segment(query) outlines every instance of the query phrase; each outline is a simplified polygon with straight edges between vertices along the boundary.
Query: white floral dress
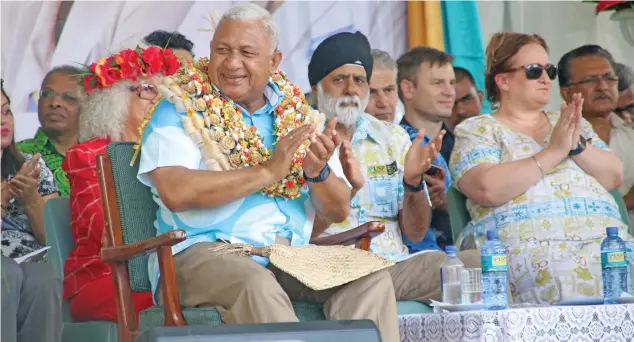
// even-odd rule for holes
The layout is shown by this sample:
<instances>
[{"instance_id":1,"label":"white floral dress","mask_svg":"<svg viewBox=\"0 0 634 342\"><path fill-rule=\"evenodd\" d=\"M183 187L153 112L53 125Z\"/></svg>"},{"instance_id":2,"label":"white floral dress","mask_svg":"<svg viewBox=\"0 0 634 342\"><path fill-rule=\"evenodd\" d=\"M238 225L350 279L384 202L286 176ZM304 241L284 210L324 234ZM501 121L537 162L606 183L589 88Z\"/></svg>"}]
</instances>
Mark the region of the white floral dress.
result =
<instances>
[{"instance_id":1,"label":"white floral dress","mask_svg":"<svg viewBox=\"0 0 634 342\"><path fill-rule=\"evenodd\" d=\"M602 284L600 254L600 244L605 235L605 228L611 226L618 227L620 236L626 240L632 239L621 219L618 207L610 193L593 177L587 174L569 157L523 194L498 207L484 207L469 199L466 204L472 219L457 241L458 246L479 245L483 243L486 230L497 229L509 256L509 277L514 303L555 303L568 298L602 296ZM551 130L543 144L538 143L531 137L514 131L490 115L483 115L466 120L455 129L456 140L450 164L450 168L456 185L466 172L477 165L484 163L499 164L529 158L549 145ZM600 140L587 121L582 122L582 136L590 138L593 146L608 150L607 145ZM546 113L553 128L559 117L559 113Z\"/></svg>"}]
</instances>

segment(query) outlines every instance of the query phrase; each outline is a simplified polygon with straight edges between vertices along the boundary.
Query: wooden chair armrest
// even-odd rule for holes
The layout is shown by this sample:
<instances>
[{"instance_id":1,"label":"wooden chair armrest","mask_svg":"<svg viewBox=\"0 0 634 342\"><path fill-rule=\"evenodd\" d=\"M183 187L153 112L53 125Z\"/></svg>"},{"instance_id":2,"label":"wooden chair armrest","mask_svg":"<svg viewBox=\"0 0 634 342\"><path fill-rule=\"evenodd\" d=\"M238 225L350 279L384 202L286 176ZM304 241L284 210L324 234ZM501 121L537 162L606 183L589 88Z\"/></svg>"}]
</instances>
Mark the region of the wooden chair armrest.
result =
<instances>
[{"instance_id":1,"label":"wooden chair armrest","mask_svg":"<svg viewBox=\"0 0 634 342\"><path fill-rule=\"evenodd\" d=\"M310 241L311 244L326 246L333 245L355 245L359 248L365 250L369 250L370 243L371 239L385 231L385 226L383 223L375 221L371 221L353 229L340 233L328 236L312 238Z\"/></svg>"},{"instance_id":2,"label":"wooden chair armrest","mask_svg":"<svg viewBox=\"0 0 634 342\"><path fill-rule=\"evenodd\" d=\"M115 263L127 261L142 253L146 253L159 248L160 247L170 247L185 240L187 236L183 230L173 230L155 237L131 244L111 247L105 247L101 249L101 256L104 262L109 263Z\"/></svg>"}]
</instances>

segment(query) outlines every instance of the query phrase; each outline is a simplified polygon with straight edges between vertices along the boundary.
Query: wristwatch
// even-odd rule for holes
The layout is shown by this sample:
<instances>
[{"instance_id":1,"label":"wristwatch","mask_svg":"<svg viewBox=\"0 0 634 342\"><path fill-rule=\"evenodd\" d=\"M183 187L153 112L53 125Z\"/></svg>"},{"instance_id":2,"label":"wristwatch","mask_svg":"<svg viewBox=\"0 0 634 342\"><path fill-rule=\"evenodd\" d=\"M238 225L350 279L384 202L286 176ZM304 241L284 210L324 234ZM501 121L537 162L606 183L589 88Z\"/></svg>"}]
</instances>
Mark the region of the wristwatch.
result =
<instances>
[{"instance_id":1,"label":"wristwatch","mask_svg":"<svg viewBox=\"0 0 634 342\"><path fill-rule=\"evenodd\" d=\"M580 136L579 141L576 148L571 150L569 153L569 156L574 156L578 155L583 152L586 148L587 142L590 141L586 139L582 136Z\"/></svg>"},{"instance_id":2,"label":"wristwatch","mask_svg":"<svg viewBox=\"0 0 634 342\"><path fill-rule=\"evenodd\" d=\"M409 192L419 192L425 189L425 182L423 181L422 180L418 186L414 186L407 183L403 177L403 185L405 190Z\"/></svg>"},{"instance_id":3,"label":"wristwatch","mask_svg":"<svg viewBox=\"0 0 634 342\"><path fill-rule=\"evenodd\" d=\"M305 173L303 174L304 178L307 182L315 183L319 183L323 182L329 177L331 170L328 164L326 164L326 166L321 170L319 175L317 177L313 178L308 177Z\"/></svg>"}]
</instances>

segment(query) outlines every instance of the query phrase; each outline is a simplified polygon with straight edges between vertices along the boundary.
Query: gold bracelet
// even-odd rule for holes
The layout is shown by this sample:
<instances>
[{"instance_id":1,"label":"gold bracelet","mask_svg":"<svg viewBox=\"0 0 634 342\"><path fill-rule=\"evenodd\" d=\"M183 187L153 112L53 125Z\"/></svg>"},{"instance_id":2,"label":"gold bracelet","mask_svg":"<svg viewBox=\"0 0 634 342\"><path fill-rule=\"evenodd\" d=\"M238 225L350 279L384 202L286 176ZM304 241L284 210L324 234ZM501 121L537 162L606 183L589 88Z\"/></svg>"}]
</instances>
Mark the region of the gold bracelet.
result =
<instances>
[{"instance_id":1,"label":"gold bracelet","mask_svg":"<svg viewBox=\"0 0 634 342\"><path fill-rule=\"evenodd\" d=\"M545 174L542 166L535 156L534 155L530 157L534 160L542 175L542 178L545 177Z\"/></svg>"}]
</instances>

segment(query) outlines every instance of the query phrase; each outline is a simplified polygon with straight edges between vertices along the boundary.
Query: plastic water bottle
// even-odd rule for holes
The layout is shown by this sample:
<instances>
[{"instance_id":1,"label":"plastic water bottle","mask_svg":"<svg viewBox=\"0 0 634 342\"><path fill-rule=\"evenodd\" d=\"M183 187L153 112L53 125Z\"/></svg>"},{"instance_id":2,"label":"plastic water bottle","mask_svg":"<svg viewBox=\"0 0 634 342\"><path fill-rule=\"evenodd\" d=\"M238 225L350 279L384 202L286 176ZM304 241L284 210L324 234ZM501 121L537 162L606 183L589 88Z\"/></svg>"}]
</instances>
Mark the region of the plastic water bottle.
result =
<instances>
[{"instance_id":1,"label":"plastic water bottle","mask_svg":"<svg viewBox=\"0 0 634 342\"><path fill-rule=\"evenodd\" d=\"M629 271L628 276L629 274L628 281L628 291L627 291L629 294L634 296L634 241L630 241L625 243L626 247L626 259L628 262Z\"/></svg>"},{"instance_id":2,"label":"plastic water bottle","mask_svg":"<svg viewBox=\"0 0 634 342\"><path fill-rule=\"evenodd\" d=\"M487 236L487 242L481 248L482 280L482 296L485 307L490 310L500 310L507 309L509 305L508 290L507 259L506 248L499 240L499 236L497 230L488 230L486 234Z\"/></svg>"},{"instance_id":3,"label":"plastic water bottle","mask_svg":"<svg viewBox=\"0 0 634 342\"><path fill-rule=\"evenodd\" d=\"M461 304L461 275L464 265L457 256L457 248L453 245L449 245L445 247L446 253L446 257L441 267L442 301L444 303L457 304Z\"/></svg>"},{"instance_id":4,"label":"plastic water bottle","mask_svg":"<svg viewBox=\"0 0 634 342\"><path fill-rule=\"evenodd\" d=\"M624 241L618 235L618 227L606 227L607 236L603 241L601 245L601 257L604 299L608 301L613 297L620 297L622 292L628 292L627 284L628 272L626 253L626 247Z\"/></svg>"}]
</instances>

